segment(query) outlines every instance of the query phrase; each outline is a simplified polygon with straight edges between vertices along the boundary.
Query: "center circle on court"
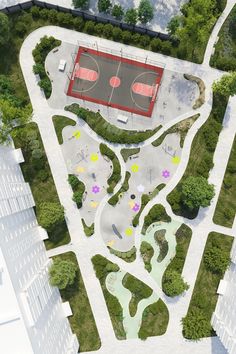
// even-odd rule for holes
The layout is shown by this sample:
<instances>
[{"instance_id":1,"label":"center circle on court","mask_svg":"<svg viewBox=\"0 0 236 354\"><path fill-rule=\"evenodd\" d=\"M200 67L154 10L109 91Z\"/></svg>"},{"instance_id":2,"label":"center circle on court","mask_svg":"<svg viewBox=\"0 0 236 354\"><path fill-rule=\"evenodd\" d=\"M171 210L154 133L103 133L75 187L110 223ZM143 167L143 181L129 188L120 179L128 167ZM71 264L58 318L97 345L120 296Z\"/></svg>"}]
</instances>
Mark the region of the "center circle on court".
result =
<instances>
[{"instance_id":1,"label":"center circle on court","mask_svg":"<svg viewBox=\"0 0 236 354\"><path fill-rule=\"evenodd\" d=\"M118 76L114 76L112 77L111 77L109 82L111 87L116 88L120 86L121 82L120 78Z\"/></svg>"}]
</instances>

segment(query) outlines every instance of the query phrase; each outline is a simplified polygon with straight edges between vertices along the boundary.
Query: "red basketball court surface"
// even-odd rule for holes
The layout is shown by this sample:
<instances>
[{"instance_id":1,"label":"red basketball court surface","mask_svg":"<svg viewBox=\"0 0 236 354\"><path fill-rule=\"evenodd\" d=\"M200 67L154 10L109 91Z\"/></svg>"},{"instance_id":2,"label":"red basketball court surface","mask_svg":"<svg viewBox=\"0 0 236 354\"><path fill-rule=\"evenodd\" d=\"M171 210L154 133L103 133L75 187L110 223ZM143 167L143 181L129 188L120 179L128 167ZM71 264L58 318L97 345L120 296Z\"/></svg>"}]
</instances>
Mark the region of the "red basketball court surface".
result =
<instances>
[{"instance_id":1,"label":"red basketball court surface","mask_svg":"<svg viewBox=\"0 0 236 354\"><path fill-rule=\"evenodd\" d=\"M91 49L80 47L78 51L73 70L70 80L67 94L73 97L89 101L149 117L151 117L163 73L163 68L129 59L114 55Z\"/></svg>"}]
</instances>

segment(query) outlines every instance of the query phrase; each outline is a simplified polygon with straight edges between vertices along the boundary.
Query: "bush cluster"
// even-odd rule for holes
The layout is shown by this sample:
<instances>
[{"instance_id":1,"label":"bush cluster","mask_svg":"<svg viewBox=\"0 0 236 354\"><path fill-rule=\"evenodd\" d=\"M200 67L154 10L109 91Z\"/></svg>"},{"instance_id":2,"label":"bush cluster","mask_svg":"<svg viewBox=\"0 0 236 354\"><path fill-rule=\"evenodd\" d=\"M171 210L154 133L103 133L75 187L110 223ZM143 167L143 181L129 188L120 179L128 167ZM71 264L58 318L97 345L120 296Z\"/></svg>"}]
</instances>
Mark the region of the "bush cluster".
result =
<instances>
[{"instance_id":1,"label":"bush cluster","mask_svg":"<svg viewBox=\"0 0 236 354\"><path fill-rule=\"evenodd\" d=\"M84 230L86 236L89 237L93 235L94 233L94 223L93 223L89 226L86 224L84 219L82 217L82 220L81 218L82 222Z\"/></svg>"},{"instance_id":2,"label":"bush cluster","mask_svg":"<svg viewBox=\"0 0 236 354\"><path fill-rule=\"evenodd\" d=\"M154 254L154 250L152 246L147 242L146 241L142 241L140 248L140 252L143 260L144 261L145 269L149 272L151 272L152 268L151 264L151 260Z\"/></svg>"},{"instance_id":3,"label":"bush cluster","mask_svg":"<svg viewBox=\"0 0 236 354\"><path fill-rule=\"evenodd\" d=\"M82 206L84 193L85 191L85 186L83 182L78 179L79 178L74 175L69 175L68 180L69 184L70 184L73 191L73 197L72 199L76 204L79 210Z\"/></svg>"},{"instance_id":4,"label":"bush cluster","mask_svg":"<svg viewBox=\"0 0 236 354\"><path fill-rule=\"evenodd\" d=\"M129 251L125 252L119 251L112 248L108 247L110 251L111 254L113 254L118 257L126 261L127 262L133 262L136 258L136 248L134 245Z\"/></svg>"},{"instance_id":5,"label":"bush cluster","mask_svg":"<svg viewBox=\"0 0 236 354\"><path fill-rule=\"evenodd\" d=\"M170 222L171 220L170 216L166 213L165 209L162 205L158 204L156 204L150 209L148 213L145 217L144 219L144 223L142 231L143 235L145 233L147 229L152 223L160 221L166 222Z\"/></svg>"},{"instance_id":6,"label":"bush cluster","mask_svg":"<svg viewBox=\"0 0 236 354\"><path fill-rule=\"evenodd\" d=\"M36 46L32 53L34 58L35 64L33 67L33 71L34 73L39 75L40 79L40 80L38 84L43 90L45 94L46 98L49 98L51 94L52 89L51 82L45 70L45 60L50 51L61 44L61 41L57 40L53 37L50 37L44 36Z\"/></svg>"},{"instance_id":7,"label":"bush cluster","mask_svg":"<svg viewBox=\"0 0 236 354\"><path fill-rule=\"evenodd\" d=\"M107 182L108 184L107 192L110 194L111 193L113 193L115 187L120 180L121 178L121 167L118 159L115 153L106 145L102 143L99 145L100 151L103 156L107 156L109 160L111 160L113 167L113 171Z\"/></svg>"},{"instance_id":8,"label":"bush cluster","mask_svg":"<svg viewBox=\"0 0 236 354\"><path fill-rule=\"evenodd\" d=\"M122 282L125 288L129 289L133 295L134 296L137 298L141 299L150 297L153 291L151 288L138 279L131 275L132 274L127 273Z\"/></svg>"},{"instance_id":9,"label":"bush cluster","mask_svg":"<svg viewBox=\"0 0 236 354\"><path fill-rule=\"evenodd\" d=\"M127 171L125 177L125 179L121 187L118 192L111 197L108 201L109 204L113 206L114 206L118 203L120 195L125 192L128 191L129 187L129 179L131 175L130 172Z\"/></svg>"},{"instance_id":10,"label":"bush cluster","mask_svg":"<svg viewBox=\"0 0 236 354\"><path fill-rule=\"evenodd\" d=\"M184 281L182 277L177 271L173 270L169 270L165 272L162 281L162 288L164 292L167 296L173 297L177 296L181 294L189 288L189 285L185 282Z\"/></svg>"}]
</instances>

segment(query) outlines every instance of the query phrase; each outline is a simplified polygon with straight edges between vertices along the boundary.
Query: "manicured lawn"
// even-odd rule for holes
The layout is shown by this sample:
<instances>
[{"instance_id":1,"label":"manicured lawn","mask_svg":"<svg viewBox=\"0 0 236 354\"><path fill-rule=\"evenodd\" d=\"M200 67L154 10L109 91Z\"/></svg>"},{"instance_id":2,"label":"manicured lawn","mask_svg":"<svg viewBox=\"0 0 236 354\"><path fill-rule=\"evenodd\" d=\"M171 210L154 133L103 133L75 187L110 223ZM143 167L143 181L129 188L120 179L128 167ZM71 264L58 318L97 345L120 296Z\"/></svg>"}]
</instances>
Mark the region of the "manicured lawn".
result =
<instances>
[{"instance_id":1,"label":"manicured lawn","mask_svg":"<svg viewBox=\"0 0 236 354\"><path fill-rule=\"evenodd\" d=\"M167 308L163 301L161 299L156 302L155 303L150 305L145 309L143 313L141 326L139 332L139 338L144 339L148 337L154 336L158 336L163 335L166 331L168 325L169 319L169 313Z\"/></svg>"},{"instance_id":2,"label":"manicured lawn","mask_svg":"<svg viewBox=\"0 0 236 354\"><path fill-rule=\"evenodd\" d=\"M55 257L53 257L58 259L70 261L76 264L78 268L78 273L74 285L65 289L60 291L63 301L69 301L73 314L73 315L69 317L69 321L73 332L77 335L80 345L80 352L91 351L98 350L101 345L100 339L95 321L89 301L84 283L75 254L71 252L69 252Z\"/></svg>"},{"instance_id":3,"label":"manicured lawn","mask_svg":"<svg viewBox=\"0 0 236 354\"><path fill-rule=\"evenodd\" d=\"M153 291L151 288L135 277L128 273L124 276L122 283L126 289L127 288L132 293L132 297L129 304L129 310L130 314L132 317L136 315L138 305L141 300L149 297L152 295Z\"/></svg>"},{"instance_id":4,"label":"manicured lawn","mask_svg":"<svg viewBox=\"0 0 236 354\"><path fill-rule=\"evenodd\" d=\"M213 107L210 116L198 131L193 140L188 165L181 180L170 194L169 194L167 199L171 206L174 213L191 219L196 217L198 213L198 210L189 211L181 201L182 182L191 176L202 176L208 179L209 173L213 166L213 158L219 135L222 129L222 123L227 105L228 99L218 94L214 94L213 101Z\"/></svg>"},{"instance_id":5,"label":"manicured lawn","mask_svg":"<svg viewBox=\"0 0 236 354\"><path fill-rule=\"evenodd\" d=\"M204 260L204 254L210 249L215 246L219 247L223 252L226 251L229 255L230 253L233 241L233 237L211 232L208 237L203 256L198 273L191 300L188 311L188 313L195 309L198 309L202 311L209 322L210 322L213 313L217 302L218 296L216 292L220 281L223 277L223 275L216 273L212 272L206 268ZM212 329L212 335L214 335L214 331Z\"/></svg>"},{"instance_id":6,"label":"manicured lawn","mask_svg":"<svg viewBox=\"0 0 236 354\"><path fill-rule=\"evenodd\" d=\"M36 206L36 215L40 204L44 202L55 202L60 203L55 185L44 149L38 127L36 123L30 123L22 127L17 128L18 132L17 136L14 138L15 148L21 148L25 159L25 162L21 164L22 171L26 182L29 182ZM70 238L66 222L63 222L53 233L53 235L48 234L50 239L45 241L46 248L49 249L69 243ZM42 157L37 159L32 156L34 150L40 150L42 153Z\"/></svg>"},{"instance_id":7,"label":"manicured lawn","mask_svg":"<svg viewBox=\"0 0 236 354\"><path fill-rule=\"evenodd\" d=\"M232 148L227 167L221 189L214 215L213 221L217 224L228 227L232 227L234 220L236 212L236 137L233 143Z\"/></svg>"},{"instance_id":8,"label":"manicured lawn","mask_svg":"<svg viewBox=\"0 0 236 354\"><path fill-rule=\"evenodd\" d=\"M236 71L236 30L235 26L236 12L236 5L235 5L220 30L219 35L219 40L215 46L215 50L214 54L211 58L211 65L219 69L226 71Z\"/></svg>"},{"instance_id":9,"label":"manicured lawn","mask_svg":"<svg viewBox=\"0 0 236 354\"><path fill-rule=\"evenodd\" d=\"M100 282L100 283L106 303L110 316L115 334L118 339L126 339L126 334L123 325L123 310L118 299L114 296L107 290L105 282L106 278L110 271L118 271L119 267L102 256L100 255L95 255L92 259L92 261L96 275Z\"/></svg>"},{"instance_id":10,"label":"manicured lawn","mask_svg":"<svg viewBox=\"0 0 236 354\"><path fill-rule=\"evenodd\" d=\"M167 267L164 274L162 279L164 279L165 275L166 272L172 270L176 271L180 274L182 274L182 272L184 265L189 246L191 239L192 234L192 230L186 225L182 224L179 228L176 233L176 240L177 244L176 249L176 254Z\"/></svg>"},{"instance_id":11,"label":"manicured lawn","mask_svg":"<svg viewBox=\"0 0 236 354\"><path fill-rule=\"evenodd\" d=\"M71 126L75 126L76 124L76 122L69 118L62 116L53 116L53 121L55 129L59 144L63 144L62 130L67 126L69 125Z\"/></svg>"}]
</instances>

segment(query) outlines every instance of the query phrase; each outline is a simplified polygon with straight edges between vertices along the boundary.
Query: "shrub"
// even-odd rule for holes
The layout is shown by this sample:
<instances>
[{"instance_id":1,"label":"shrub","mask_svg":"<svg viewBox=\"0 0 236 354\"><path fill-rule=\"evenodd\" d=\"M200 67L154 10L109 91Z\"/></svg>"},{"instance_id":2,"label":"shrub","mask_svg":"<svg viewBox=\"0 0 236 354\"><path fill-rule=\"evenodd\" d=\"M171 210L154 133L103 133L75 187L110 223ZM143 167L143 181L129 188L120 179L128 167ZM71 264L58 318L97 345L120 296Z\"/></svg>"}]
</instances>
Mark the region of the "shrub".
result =
<instances>
[{"instance_id":1,"label":"shrub","mask_svg":"<svg viewBox=\"0 0 236 354\"><path fill-rule=\"evenodd\" d=\"M162 41L158 38L153 38L151 41L150 45L152 50L152 51L157 52L160 50L161 50L162 46Z\"/></svg>"},{"instance_id":2,"label":"shrub","mask_svg":"<svg viewBox=\"0 0 236 354\"><path fill-rule=\"evenodd\" d=\"M207 179L201 176L199 177L194 177L190 176L183 182L182 187L182 199L184 204L191 210L197 209L201 206L202 207L206 207L210 205L211 200L214 196L214 186L209 184L208 183Z\"/></svg>"},{"instance_id":3,"label":"shrub","mask_svg":"<svg viewBox=\"0 0 236 354\"><path fill-rule=\"evenodd\" d=\"M149 46L150 42L150 37L147 35L142 35L140 38L140 42L141 46L145 47Z\"/></svg>"},{"instance_id":4,"label":"shrub","mask_svg":"<svg viewBox=\"0 0 236 354\"><path fill-rule=\"evenodd\" d=\"M134 33L132 36L132 42L136 44L137 45L141 44L140 43L141 35L138 33Z\"/></svg>"},{"instance_id":5,"label":"shrub","mask_svg":"<svg viewBox=\"0 0 236 354\"><path fill-rule=\"evenodd\" d=\"M38 216L38 220L39 224L49 232L51 232L58 226L64 222L64 208L59 204L61 203L53 202L45 202L40 204L39 205Z\"/></svg>"},{"instance_id":6,"label":"shrub","mask_svg":"<svg viewBox=\"0 0 236 354\"><path fill-rule=\"evenodd\" d=\"M203 310L197 309L199 308L195 308L191 311L190 311L186 317L182 319L183 329L183 334L185 338L195 340L205 337L207 337L211 336L211 332L212 332L210 323L202 311Z\"/></svg>"},{"instance_id":7,"label":"shrub","mask_svg":"<svg viewBox=\"0 0 236 354\"><path fill-rule=\"evenodd\" d=\"M84 28L85 32L89 34L93 34L95 29L95 23L92 21L86 21Z\"/></svg>"},{"instance_id":8,"label":"shrub","mask_svg":"<svg viewBox=\"0 0 236 354\"><path fill-rule=\"evenodd\" d=\"M61 25L65 27L69 27L68 28L72 27L73 23L73 16L71 14L67 13L58 12L57 16L57 20L60 26Z\"/></svg>"},{"instance_id":9,"label":"shrub","mask_svg":"<svg viewBox=\"0 0 236 354\"><path fill-rule=\"evenodd\" d=\"M101 23L97 23L95 26L95 33L101 36L102 36L104 27L105 26Z\"/></svg>"},{"instance_id":10,"label":"shrub","mask_svg":"<svg viewBox=\"0 0 236 354\"><path fill-rule=\"evenodd\" d=\"M113 27L111 24L105 24L103 28L103 34L106 38L110 38L112 37Z\"/></svg>"},{"instance_id":11,"label":"shrub","mask_svg":"<svg viewBox=\"0 0 236 354\"><path fill-rule=\"evenodd\" d=\"M76 277L77 271L77 267L73 262L56 259L55 259L49 270L49 277L50 283L52 286L56 286L61 290L73 285Z\"/></svg>"},{"instance_id":12,"label":"shrub","mask_svg":"<svg viewBox=\"0 0 236 354\"><path fill-rule=\"evenodd\" d=\"M130 43L132 39L132 35L130 31L123 31L122 35L122 39L125 44L129 44Z\"/></svg>"},{"instance_id":13,"label":"shrub","mask_svg":"<svg viewBox=\"0 0 236 354\"><path fill-rule=\"evenodd\" d=\"M162 43L162 51L165 55L169 55L171 53L172 47L171 43L169 41L165 41L163 42Z\"/></svg>"},{"instance_id":14,"label":"shrub","mask_svg":"<svg viewBox=\"0 0 236 354\"><path fill-rule=\"evenodd\" d=\"M84 27L84 21L81 17L77 17L73 19L73 23L74 27L77 31L82 31Z\"/></svg>"},{"instance_id":15,"label":"shrub","mask_svg":"<svg viewBox=\"0 0 236 354\"><path fill-rule=\"evenodd\" d=\"M41 9L37 6L33 6L32 8L31 6L30 12L32 15L32 17L36 19L40 17Z\"/></svg>"},{"instance_id":16,"label":"shrub","mask_svg":"<svg viewBox=\"0 0 236 354\"><path fill-rule=\"evenodd\" d=\"M120 41L122 37L123 33L121 29L118 27L113 27L112 36L115 41Z\"/></svg>"},{"instance_id":17,"label":"shrub","mask_svg":"<svg viewBox=\"0 0 236 354\"><path fill-rule=\"evenodd\" d=\"M21 22L17 22L16 26L15 24L15 29L17 33L21 36L23 36L27 31L27 25L25 23Z\"/></svg>"},{"instance_id":18,"label":"shrub","mask_svg":"<svg viewBox=\"0 0 236 354\"><path fill-rule=\"evenodd\" d=\"M226 252L220 248L215 246L211 247L213 248L210 248L205 252L204 257L204 262L207 268L214 273L218 273L223 275L225 272L230 263L230 258L227 252Z\"/></svg>"},{"instance_id":19,"label":"shrub","mask_svg":"<svg viewBox=\"0 0 236 354\"><path fill-rule=\"evenodd\" d=\"M183 278L181 276L177 271L173 270L169 270L165 272L162 281L162 286L163 290L167 296L174 297L179 295L189 288L188 284L184 282Z\"/></svg>"},{"instance_id":20,"label":"shrub","mask_svg":"<svg viewBox=\"0 0 236 354\"><path fill-rule=\"evenodd\" d=\"M73 189L77 187L78 187L78 186L80 182L78 178L74 175L69 175L68 180L68 181L72 188Z\"/></svg>"}]
</instances>

